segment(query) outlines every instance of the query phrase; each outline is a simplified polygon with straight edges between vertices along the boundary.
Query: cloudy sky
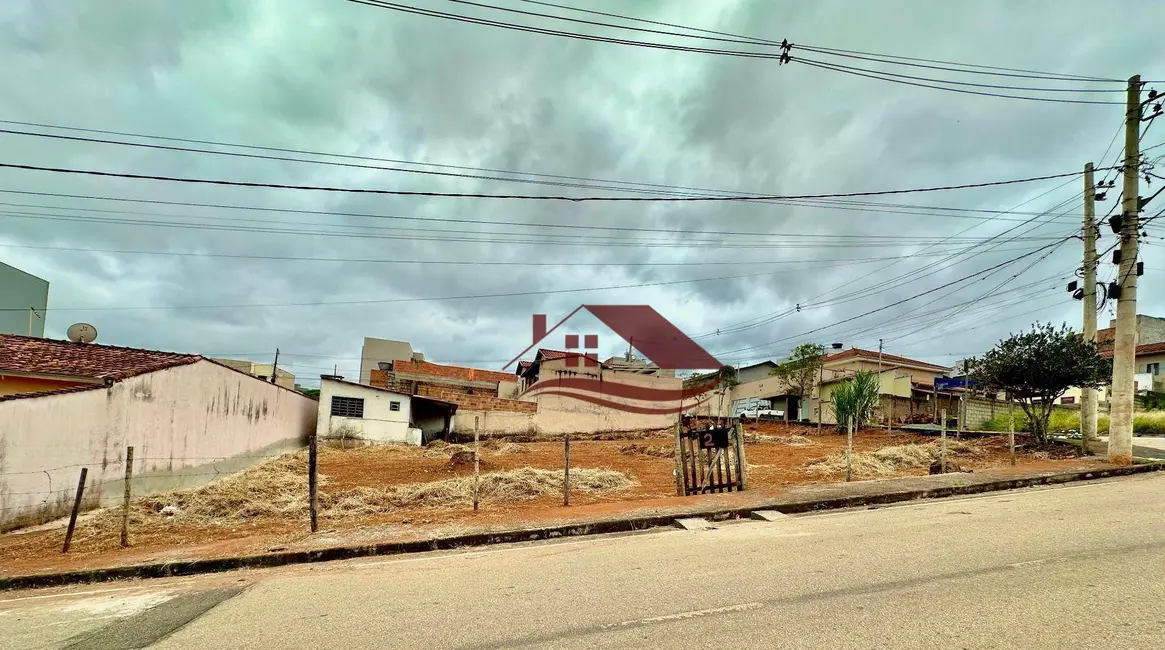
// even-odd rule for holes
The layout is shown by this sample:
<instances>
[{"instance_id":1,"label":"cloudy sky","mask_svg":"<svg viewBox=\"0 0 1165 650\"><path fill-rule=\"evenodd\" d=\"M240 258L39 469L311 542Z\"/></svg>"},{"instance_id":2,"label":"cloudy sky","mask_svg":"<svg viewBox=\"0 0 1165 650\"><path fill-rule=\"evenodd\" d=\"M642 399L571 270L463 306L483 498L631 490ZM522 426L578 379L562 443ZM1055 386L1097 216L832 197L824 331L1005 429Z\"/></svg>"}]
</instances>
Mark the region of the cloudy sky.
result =
<instances>
[{"instance_id":1,"label":"cloudy sky","mask_svg":"<svg viewBox=\"0 0 1165 650\"><path fill-rule=\"evenodd\" d=\"M547 313L553 323L581 303L650 304L727 363L779 358L800 341L861 346L949 364L1038 319L1079 325L1081 307L1062 289L1081 259L1079 240L1053 245L1079 228L1081 182L1078 177L979 189L873 197L880 205L814 202L600 203L400 196L200 185L3 169L0 181L0 260L51 281L49 337L82 320L97 325L102 343L269 360L275 349L305 384L334 365L354 377L363 336L409 340L430 359L498 368L529 343L531 313ZM508 179L496 180L182 152L0 133L0 163L279 184L490 194L628 196L839 193L985 182L1079 171L1087 161L1109 166L1120 153L1122 106L1022 101L920 88L772 60L633 47L499 29L334 0L67 0L0 2L0 119L44 126L0 124L3 129ZM719 0L561 1L570 5L699 28L825 47L1110 78L1165 79L1161 42L1165 3L1139 2L976 3ZM434 0L403 0L401 4L606 37L771 53L773 49L575 24ZM794 56L909 75L1000 85L1123 90L1122 85L963 74L794 51ZM1165 316L1161 230L1150 230L1140 312ZM51 125L364 157L340 158L57 130ZM511 0L491 4L596 21L632 23ZM1121 103L1124 93L1012 93ZM1165 141L1165 126L1148 130L1143 147ZM600 331L604 354L626 345ZM907 299L981 271L965 282ZM1101 262L1100 278L1112 278L1112 264ZM573 331L597 330L582 318ZM1100 250L1115 241L1105 227Z\"/></svg>"}]
</instances>

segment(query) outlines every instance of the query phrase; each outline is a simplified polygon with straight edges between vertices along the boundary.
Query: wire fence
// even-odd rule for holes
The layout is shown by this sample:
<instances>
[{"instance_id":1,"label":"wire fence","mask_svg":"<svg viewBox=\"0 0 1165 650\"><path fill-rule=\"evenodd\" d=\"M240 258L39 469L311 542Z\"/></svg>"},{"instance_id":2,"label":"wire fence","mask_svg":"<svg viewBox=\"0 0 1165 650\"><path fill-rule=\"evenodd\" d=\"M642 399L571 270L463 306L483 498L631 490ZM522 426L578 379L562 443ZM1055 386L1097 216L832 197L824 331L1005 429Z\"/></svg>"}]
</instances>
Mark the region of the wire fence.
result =
<instances>
[{"instance_id":1,"label":"wire fence","mask_svg":"<svg viewBox=\"0 0 1165 650\"><path fill-rule=\"evenodd\" d=\"M242 471L246 467L218 468L220 464L227 462L233 463L260 460L271 460L301 451L297 449L280 453L262 454L243 454L228 456L154 456L134 457L135 474L130 477L131 482L169 480L180 481L193 478L222 477ZM46 490L34 490L0 491L2 496L44 496L39 502L27 502L21 505L0 507L0 512L29 511L49 505L54 500L54 496L76 493L75 474L61 475L62 471L112 465L121 468L125 468L125 458L114 461L96 460L86 463L75 463L37 470L0 472L0 479L7 477L45 475L47 482ZM112 485L123 485L127 482L124 475L98 481L87 481L85 490L90 491ZM167 467L159 469L145 467L152 462L180 463L178 467ZM212 471L183 472L183 468L199 468L209 463ZM55 482L60 482L63 487L53 488ZM136 475L137 470L145 473Z\"/></svg>"}]
</instances>

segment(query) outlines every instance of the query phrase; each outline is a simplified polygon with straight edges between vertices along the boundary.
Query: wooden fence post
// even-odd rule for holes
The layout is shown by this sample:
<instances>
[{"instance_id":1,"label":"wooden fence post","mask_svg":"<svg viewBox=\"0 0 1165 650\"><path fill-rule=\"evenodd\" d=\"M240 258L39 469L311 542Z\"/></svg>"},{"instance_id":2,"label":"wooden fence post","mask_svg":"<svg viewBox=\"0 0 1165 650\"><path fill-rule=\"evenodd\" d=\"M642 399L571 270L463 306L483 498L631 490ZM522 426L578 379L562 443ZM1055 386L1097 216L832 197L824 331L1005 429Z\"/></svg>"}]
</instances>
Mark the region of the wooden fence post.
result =
<instances>
[{"instance_id":1,"label":"wooden fence post","mask_svg":"<svg viewBox=\"0 0 1165 650\"><path fill-rule=\"evenodd\" d=\"M318 525L317 519L318 507L318 441L317 434L313 432L309 439L308 467L309 477L309 505L310 531L313 533L317 531Z\"/></svg>"},{"instance_id":2,"label":"wooden fence post","mask_svg":"<svg viewBox=\"0 0 1165 650\"><path fill-rule=\"evenodd\" d=\"M87 475L87 467L82 467L80 473L75 499L65 537L62 553L67 553L73 536L79 511L83 496Z\"/></svg>"},{"instance_id":3,"label":"wooden fence post","mask_svg":"<svg viewBox=\"0 0 1165 650\"><path fill-rule=\"evenodd\" d=\"M736 438L735 445L738 469L738 486L739 490L745 490L747 486L747 481L748 469L743 438L743 425L738 421L735 425Z\"/></svg>"},{"instance_id":4,"label":"wooden fence post","mask_svg":"<svg viewBox=\"0 0 1165 650\"><path fill-rule=\"evenodd\" d=\"M853 446L854 424L854 419L851 414L848 419L847 428L846 472L846 482L850 482L852 479L852 456Z\"/></svg>"},{"instance_id":5,"label":"wooden fence post","mask_svg":"<svg viewBox=\"0 0 1165 650\"><path fill-rule=\"evenodd\" d=\"M682 464L682 424L681 426L682 414L675 426L674 435L675 479L677 496L684 496L684 484L686 476L686 470Z\"/></svg>"},{"instance_id":6,"label":"wooden fence post","mask_svg":"<svg viewBox=\"0 0 1165 650\"><path fill-rule=\"evenodd\" d=\"M120 542L122 547L129 547L129 524L131 493L132 474L134 447L128 445L125 460L125 477L122 520L121 533L121 538Z\"/></svg>"},{"instance_id":7,"label":"wooden fence post","mask_svg":"<svg viewBox=\"0 0 1165 650\"><path fill-rule=\"evenodd\" d=\"M940 465L941 473L946 474L947 462L946 458L947 454L946 418L946 410L942 410L941 436L940 459Z\"/></svg>"},{"instance_id":8,"label":"wooden fence post","mask_svg":"<svg viewBox=\"0 0 1165 650\"><path fill-rule=\"evenodd\" d=\"M564 474L563 497L563 506L569 506L570 488L569 484L570 478L570 441L569 434L564 434Z\"/></svg>"},{"instance_id":9,"label":"wooden fence post","mask_svg":"<svg viewBox=\"0 0 1165 650\"><path fill-rule=\"evenodd\" d=\"M479 431L475 418L474 441L473 455L474 461L473 488L473 510L478 512L479 505Z\"/></svg>"}]
</instances>

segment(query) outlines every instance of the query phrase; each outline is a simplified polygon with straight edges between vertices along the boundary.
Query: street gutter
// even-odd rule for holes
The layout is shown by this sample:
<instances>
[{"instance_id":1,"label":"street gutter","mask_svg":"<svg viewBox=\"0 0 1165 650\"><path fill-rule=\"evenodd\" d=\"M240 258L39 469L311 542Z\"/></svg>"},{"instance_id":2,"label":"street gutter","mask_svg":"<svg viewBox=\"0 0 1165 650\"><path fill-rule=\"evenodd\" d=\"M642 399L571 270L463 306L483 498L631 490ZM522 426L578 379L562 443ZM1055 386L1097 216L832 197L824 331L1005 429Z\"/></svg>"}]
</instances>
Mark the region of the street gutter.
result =
<instances>
[{"instance_id":1,"label":"street gutter","mask_svg":"<svg viewBox=\"0 0 1165 650\"><path fill-rule=\"evenodd\" d=\"M249 568L261 568L379 556L446 550L486 545L545 540L568 537L626 532L672 526L677 519L697 517L718 521L737 518L749 518L754 511L773 510L786 514L889 504L924 499L933 499L1141 474L1165 469L1163 462L1140 462L1131 466L1084 470L970 482L966 484L889 490L823 498L779 497L742 506L723 506L679 509L675 512L629 517L614 517L584 522L456 535L423 540L340 546L312 550L290 551L245 556L124 566L0 578L0 590L31 589L128 579L160 578L220 572Z\"/></svg>"}]
</instances>

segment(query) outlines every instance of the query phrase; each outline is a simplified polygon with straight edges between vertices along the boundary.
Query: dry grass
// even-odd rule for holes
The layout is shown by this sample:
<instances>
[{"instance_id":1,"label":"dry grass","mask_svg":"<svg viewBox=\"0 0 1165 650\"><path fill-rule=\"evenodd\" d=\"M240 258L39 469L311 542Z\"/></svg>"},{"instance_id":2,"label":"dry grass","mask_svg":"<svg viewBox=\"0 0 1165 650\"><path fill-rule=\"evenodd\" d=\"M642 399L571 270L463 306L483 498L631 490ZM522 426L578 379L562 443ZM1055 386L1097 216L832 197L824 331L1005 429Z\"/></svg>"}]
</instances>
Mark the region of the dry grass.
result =
<instances>
[{"instance_id":1,"label":"dry grass","mask_svg":"<svg viewBox=\"0 0 1165 650\"><path fill-rule=\"evenodd\" d=\"M761 434L755 434L750 436L745 434L744 438L745 442L750 443L768 442L782 444L792 446L809 446L815 444L812 440L804 436L798 435L793 435L777 436Z\"/></svg>"},{"instance_id":2,"label":"dry grass","mask_svg":"<svg viewBox=\"0 0 1165 650\"><path fill-rule=\"evenodd\" d=\"M437 481L380 488L363 487L328 497L325 506L325 514L333 516L377 514L405 507L444 508L464 507L472 504L473 480L470 476ZM527 468L482 474L480 478L479 494L482 501L512 502L536 499L542 496L562 493L564 474L560 471ZM571 470L571 490L592 493L606 493L629 489L637 484L632 479L622 473L610 470L579 468Z\"/></svg>"},{"instance_id":3,"label":"dry grass","mask_svg":"<svg viewBox=\"0 0 1165 650\"><path fill-rule=\"evenodd\" d=\"M530 449L520 444L511 442L503 442L495 440L491 440L482 446L494 454L527 454L531 453Z\"/></svg>"},{"instance_id":4,"label":"dry grass","mask_svg":"<svg viewBox=\"0 0 1165 650\"><path fill-rule=\"evenodd\" d=\"M138 498L132 503L131 522L134 526L190 523L204 525L233 524L257 518L296 518L306 516L308 509L307 452L299 450L235 475L225 477L199 487ZM376 488L360 487L331 492L327 490L327 476L320 474L319 507L322 516L343 516L355 514L379 514L402 508L451 508L472 504L473 479L468 477ZM564 472L526 467L509 471L485 473L480 476L480 497L482 501L522 501L562 492ZM630 489L638 484L624 473L605 469L571 468L571 490L592 493L605 493ZM110 508L93 513L90 526L103 533L120 528L121 508ZM459 445L440 445L425 452L442 451L439 457L453 456L470 448ZM321 457L343 454L364 454L364 449L343 451L321 447ZM495 453L516 453L504 443ZM163 514L164 509L175 513Z\"/></svg>"},{"instance_id":5,"label":"dry grass","mask_svg":"<svg viewBox=\"0 0 1165 650\"><path fill-rule=\"evenodd\" d=\"M439 459L451 459L461 453L472 455L473 449L473 444L451 444L440 441L435 441L427 446L422 454L424 458ZM494 439L489 439L481 443L481 450L496 454L524 454L531 453L528 448L520 444Z\"/></svg>"},{"instance_id":6,"label":"dry grass","mask_svg":"<svg viewBox=\"0 0 1165 650\"><path fill-rule=\"evenodd\" d=\"M645 444L633 443L632 444L620 445L619 452L624 455L639 455L663 458L674 458L675 450L673 446L653 446Z\"/></svg>"},{"instance_id":7,"label":"dry grass","mask_svg":"<svg viewBox=\"0 0 1165 650\"><path fill-rule=\"evenodd\" d=\"M434 441L427 446L422 454L424 458L441 459L448 459L460 452L468 452L472 453L472 446L459 444L449 444L442 441Z\"/></svg>"},{"instance_id":8,"label":"dry grass","mask_svg":"<svg viewBox=\"0 0 1165 650\"><path fill-rule=\"evenodd\" d=\"M914 469L928 467L940 457L940 445L936 441L923 444L911 444L885 447L876 451L854 453L852 460L853 475L861 477L884 477L896 475L905 469ZM846 469L846 456L842 453L809 462L806 466L808 473L830 475L844 474ZM974 445L958 440L947 440L948 457L981 455L983 451Z\"/></svg>"}]
</instances>

